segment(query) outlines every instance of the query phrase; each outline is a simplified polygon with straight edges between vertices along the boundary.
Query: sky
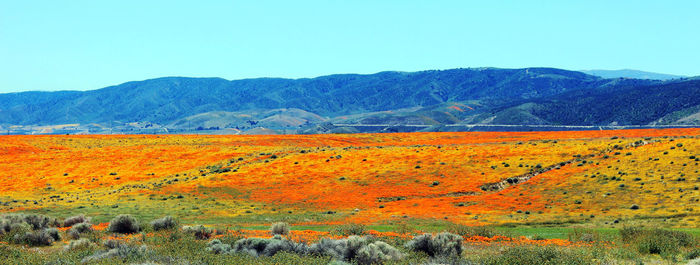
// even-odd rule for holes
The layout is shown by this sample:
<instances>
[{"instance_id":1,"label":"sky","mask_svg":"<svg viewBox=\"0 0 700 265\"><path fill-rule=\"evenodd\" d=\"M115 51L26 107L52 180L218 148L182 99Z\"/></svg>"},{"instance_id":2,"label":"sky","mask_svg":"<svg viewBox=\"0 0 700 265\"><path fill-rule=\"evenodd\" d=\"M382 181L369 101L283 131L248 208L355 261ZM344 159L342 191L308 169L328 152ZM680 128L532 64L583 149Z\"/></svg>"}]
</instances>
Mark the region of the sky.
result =
<instances>
[{"instance_id":1,"label":"sky","mask_svg":"<svg viewBox=\"0 0 700 265\"><path fill-rule=\"evenodd\" d=\"M237 1L158 1L31 0L27 1L0 0L0 93L21 91L90 90L131 81L167 76L218 77L229 79L264 77L304 78L339 73L367 74L383 71L411 71L475 67L521 68L528 67L551 67L575 70L598 69L632 69L691 76L700 75L700 0L659 1L596 0L538 1L401 0Z\"/></svg>"}]
</instances>

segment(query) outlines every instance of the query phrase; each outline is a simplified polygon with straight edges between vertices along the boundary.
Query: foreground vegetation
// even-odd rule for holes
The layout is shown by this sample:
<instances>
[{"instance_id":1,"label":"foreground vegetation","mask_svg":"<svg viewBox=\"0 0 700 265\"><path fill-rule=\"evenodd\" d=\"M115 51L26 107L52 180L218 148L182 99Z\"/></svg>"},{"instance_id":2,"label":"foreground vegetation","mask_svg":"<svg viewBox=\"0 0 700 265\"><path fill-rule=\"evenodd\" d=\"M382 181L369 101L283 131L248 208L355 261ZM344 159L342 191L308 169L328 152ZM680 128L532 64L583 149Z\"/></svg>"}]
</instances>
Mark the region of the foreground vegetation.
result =
<instances>
[{"instance_id":1,"label":"foreground vegetation","mask_svg":"<svg viewBox=\"0 0 700 265\"><path fill-rule=\"evenodd\" d=\"M9 214L0 217L0 256L5 257L0 264L240 264L637 264L646 262L663 263L700 262L700 245L697 237L687 232L655 228L625 227L610 236L603 236L594 230L578 229L568 234L569 240L551 239L536 236L532 238L519 238L506 235L492 228L454 225L439 233L424 233L416 230L404 233L378 233L360 225L337 226L332 233L320 233L322 237L315 237L315 231L299 231L282 222L273 223L267 231L234 230L201 226L183 226L174 218L167 216L147 223L128 215L118 215L106 224L92 224L90 218L81 215L60 219L39 215Z\"/></svg>"}]
</instances>

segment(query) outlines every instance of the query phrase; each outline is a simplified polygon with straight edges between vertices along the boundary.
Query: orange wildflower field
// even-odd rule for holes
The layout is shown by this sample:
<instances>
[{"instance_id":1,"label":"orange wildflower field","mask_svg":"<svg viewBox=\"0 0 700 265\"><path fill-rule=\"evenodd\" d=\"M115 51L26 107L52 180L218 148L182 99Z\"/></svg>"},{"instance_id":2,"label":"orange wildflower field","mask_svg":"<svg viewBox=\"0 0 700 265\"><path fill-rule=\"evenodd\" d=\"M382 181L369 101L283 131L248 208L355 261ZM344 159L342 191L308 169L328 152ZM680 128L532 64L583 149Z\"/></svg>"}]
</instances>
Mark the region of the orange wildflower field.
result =
<instances>
[{"instance_id":1,"label":"orange wildflower field","mask_svg":"<svg viewBox=\"0 0 700 265\"><path fill-rule=\"evenodd\" d=\"M436 222L470 225L553 224L573 224L618 225L625 222L660 222L672 227L700 228L700 165L700 129L653 129L598 131L402 133L383 134L226 136L172 135L0 136L0 212L31 212L62 216L84 213L103 223L118 213L135 215L148 219L171 214L186 223L245 226L262 226L278 220L295 225L319 226L352 223L375 225Z\"/></svg>"}]
</instances>

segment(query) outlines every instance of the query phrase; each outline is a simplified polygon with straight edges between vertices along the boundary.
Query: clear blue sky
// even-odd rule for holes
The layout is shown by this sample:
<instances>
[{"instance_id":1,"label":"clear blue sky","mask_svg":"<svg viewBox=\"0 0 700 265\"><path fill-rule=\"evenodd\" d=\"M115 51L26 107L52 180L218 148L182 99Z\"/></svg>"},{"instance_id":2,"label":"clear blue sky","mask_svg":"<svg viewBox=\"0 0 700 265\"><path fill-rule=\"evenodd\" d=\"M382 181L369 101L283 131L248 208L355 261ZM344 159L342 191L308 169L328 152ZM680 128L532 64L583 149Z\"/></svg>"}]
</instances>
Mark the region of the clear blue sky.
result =
<instances>
[{"instance_id":1,"label":"clear blue sky","mask_svg":"<svg viewBox=\"0 0 700 265\"><path fill-rule=\"evenodd\" d=\"M0 92L32 90L89 90L130 81L166 76L221 77L228 79L255 77L309 77L337 73L371 73L387 70L408 71L486 66L508 68L543 66L570 69L618 69L627 68L682 75L700 75L700 1L623 1L560 1L439 1L380 0L258 1L94 1L70 0L22 1L0 0Z\"/></svg>"}]
</instances>

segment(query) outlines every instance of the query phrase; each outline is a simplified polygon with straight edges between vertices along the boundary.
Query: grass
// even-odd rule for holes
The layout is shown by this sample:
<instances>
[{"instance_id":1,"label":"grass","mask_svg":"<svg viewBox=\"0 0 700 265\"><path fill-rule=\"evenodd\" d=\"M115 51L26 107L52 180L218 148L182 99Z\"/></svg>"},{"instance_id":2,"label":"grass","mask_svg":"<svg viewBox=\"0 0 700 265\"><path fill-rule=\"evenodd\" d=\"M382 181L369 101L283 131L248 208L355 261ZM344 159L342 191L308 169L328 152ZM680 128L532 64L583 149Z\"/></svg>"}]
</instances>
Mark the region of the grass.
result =
<instances>
[{"instance_id":1,"label":"grass","mask_svg":"<svg viewBox=\"0 0 700 265\"><path fill-rule=\"evenodd\" d=\"M302 213L294 214L265 214L252 216L234 217L208 216L207 219L183 218L177 215L172 215L184 221L185 224L198 224L213 225L240 224L235 226L247 229L260 230L268 229L270 225L244 225L248 223L268 222L270 220L282 220L282 221L307 219L328 221L326 214L307 215ZM517 236L533 237L537 236L549 239L567 239L569 235L577 226L519 226L493 226L494 229L502 233ZM367 229L382 232L396 231L407 226L413 229L430 232L445 231L452 223L439 220L409 220L399 224L374 224L366 225ZM101 212L96 209L57 208L53 210L45 209L36 209L24 211L28 213L62 216L71 216L81 214L91 215L94 223L109 222L113 216L121 213L118 208L105 212ZM135 211L133 215L140 220L151 220L162 217L166 213L171 211ZM332 231L335 227L331 225L293 225L292 230ZM617 234L622 225L617 228L603 227L597 227L589 228L604 236L609 236ZM696 236L700 236L700 228L685 228L667 227L669 229L691 233Z\"/></svg>"},{"instance_id":2,"label":"grass","mask_svg":"<svg viewBox=\"0 0 700 265\"><path fill-rule=\"evenodd\" d=\"M149 251L143 255L124 257L116 257L100 260L98 264L112 264L156 262L207 264L327 264L331 261L331 257L302 256L288 253L279 253L271 257L255 257L244 254L218 255L205 251L207 240L197 240L185 234L178 232L158 232L143 238L139 236L129 243L135 246L143 244L149 246ZM642 261L662 262L660 256L650 255L641 255L623 247L612 248L588 247L575 248L557 247L522 246L503 249L499 244L490 246L467 246L466 255L458 259L462 262L478 262L482 264L563 264L602 264L613 261L617 263L634 263ZM0 260L0 264L45 264L60 261L64 263L75 264L99 251L103 247L94 247L72 251L62 251L59 246L45 247L38 251L23 248L12 245L0 245L0 254L6 259ZM417 264L426 263L433 260L424 254L410 251L403 247L401 242L395 242L399 250L407 254L407 257L399 261L386 262L385 264ZM223 242L232 243L236 238L222 238ZM679 255L676 262L684 261L683 256Z\"/></svg>"},{"instance_id":3,"label":"grass","mask_svg":"<svg viewBox=\"0 0 700 265\"><path fill-rule=\"evenodd\" d=\"M679 230L651 230L644 228L636 228L627 233L627 239L622 240L620 230L616 228L599 228L585 230L601 234L600 240L609 240L615 243L601 242L566 247L554 245L542 246L534 241L523 241L532 243L509 245L505 243L464 243L464 255L432 258L421 252L408 249L406 245L410 238L395 238L379 234L374 240L384 241L401 253L392 256L406 257L399 260L388 260L383 264L417 264L433 262L492 264L593 264L653 262L680 262L697 256L694 246L698 244L687 232L667 232ZM209 239L202 239L182 229L154 231L148 226L149 220L142 219L138 221L146 226L143 231L132 235L118 235L103 231L94 231L84 238L92 242L74 250L63 250L66 243L56 242L49 246L27 248L13 243L0 243L0 255L8 258L0 260L0 264L20 264L79 263L92 255L95 260L88 263L111 264L154 262L160 263L249 264L327 264L332 258L328 256L310 256L301 254L279 253L270 257L255 257L241 253L221 254L217 255L206 250ZM514 237L527 236L543 238L563 238L580 227L489 227L483 228L461 227L470 230L509 235ZM110 250L100 245L105 239L114 239L127 242L128 246L114 254L102 255ZM232 245L241 237L236 228L215 236L224 244ZM339 226L291 226L292 231L307 230L332 231ZM405 229L405 224L364 227L367 229L393 231ZM426 221L421 221L416 228L440 229L441 222L437 222L432 226L424 226ZM271 234L267 231L261 237L270 238ZM664 241L654 241L660 236L665 236ZM455 229L453 225L441 227L448 229ZM697 233L699 229L683 229ZM249 227L268 230L268 227ZM656 252L656 246L660 246L661 252ZM66 238L65 232L60 232L62 237ZM308 245L316 241L306 241Z\"/></svg>"}]
</instances>

